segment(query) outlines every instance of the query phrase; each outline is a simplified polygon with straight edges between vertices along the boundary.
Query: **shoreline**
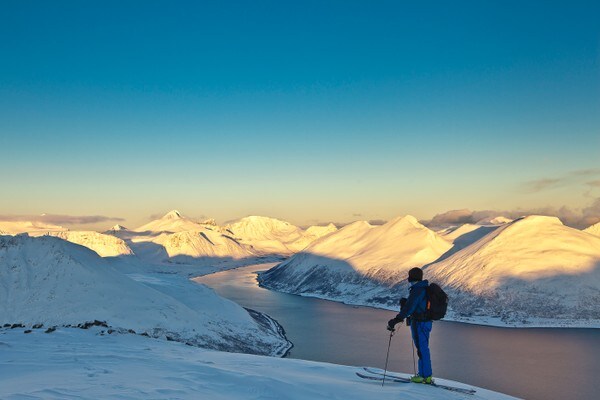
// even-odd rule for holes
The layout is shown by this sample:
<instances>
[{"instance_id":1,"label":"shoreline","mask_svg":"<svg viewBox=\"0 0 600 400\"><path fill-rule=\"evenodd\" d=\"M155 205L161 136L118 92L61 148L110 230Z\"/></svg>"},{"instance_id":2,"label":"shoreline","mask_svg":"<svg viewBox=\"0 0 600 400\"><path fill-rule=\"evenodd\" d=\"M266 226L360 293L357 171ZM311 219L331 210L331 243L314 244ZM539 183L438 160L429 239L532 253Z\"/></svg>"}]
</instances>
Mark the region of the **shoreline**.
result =
<instances>
[{"instance_id":1,"label":"shoreline","mask_svg":"<svg viewBox=\"0 0 600 400\"><path fill-rule=\"evenodd\" d=\"M270 329L279 335L283 339L287 342L287 346L283 346L280 350L272 354L273 357L283 358L287 357L294 346L293 342L288 339L286 335L285 329L277 320L265 313L261 312L245 307L243 307L250 315L254 320L266 329Z\"/></svg>"},{"instance_id":2,"label":"shoreline","mask_svg":"<svg viewBox=\"0 0 600 400\"><path fill-rule=\"evenodd\" d=\"M575 320L567 320L545 319L536 318L526 323L507 323L503 322L498 318L490 316L466 317L457 317L450 309L447 316L440 321L445 322L460 323L478 326L511 329L600 329L600 320L591 320L587 321ZM274 289L264 285L260 279L260 275L262 271L255 271L257 286L265 289L297 296L309 298L316 298L321 300L330 301L355 307L363 307L398 312L398 310L384 305L357 302L347 299L330 297L323 295L312 293L296 293Z\"/></svg>"}]
</instances>

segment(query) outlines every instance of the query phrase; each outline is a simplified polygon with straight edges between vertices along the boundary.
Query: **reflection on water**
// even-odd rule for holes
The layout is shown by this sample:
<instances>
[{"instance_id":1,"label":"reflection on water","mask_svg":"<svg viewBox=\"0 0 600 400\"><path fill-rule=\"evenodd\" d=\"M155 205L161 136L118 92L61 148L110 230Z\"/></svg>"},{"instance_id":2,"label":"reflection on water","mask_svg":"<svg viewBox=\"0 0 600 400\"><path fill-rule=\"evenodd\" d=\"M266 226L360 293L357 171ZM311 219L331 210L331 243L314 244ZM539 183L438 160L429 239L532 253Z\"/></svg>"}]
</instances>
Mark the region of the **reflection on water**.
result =
<instances>
[{"instance_id":1,"label":"reflection on water","mask_svg":"<svg viewBox=\"0 0 600 400\"><path fill-rule=\"evenodd\" d=\"M432 360L434 375L483 387L528 399L596 399L595 381L600 371L600 329L520 329L488 327L449 322L435 322L431 337ZM389 337L385 327L394 312L364 307L349 306L333 302L275 292L258 287L255 272L268 269L270 265L257 265L200 277L195 280L211 287L221 295L242 305L269 314L285 328L288 338L295 344L289 357L350 365L383 367ZM401 327L393 338L390 353L389 369L408 373L413 371L412 347L408 328Z\"/></svg>"}]
</instances>

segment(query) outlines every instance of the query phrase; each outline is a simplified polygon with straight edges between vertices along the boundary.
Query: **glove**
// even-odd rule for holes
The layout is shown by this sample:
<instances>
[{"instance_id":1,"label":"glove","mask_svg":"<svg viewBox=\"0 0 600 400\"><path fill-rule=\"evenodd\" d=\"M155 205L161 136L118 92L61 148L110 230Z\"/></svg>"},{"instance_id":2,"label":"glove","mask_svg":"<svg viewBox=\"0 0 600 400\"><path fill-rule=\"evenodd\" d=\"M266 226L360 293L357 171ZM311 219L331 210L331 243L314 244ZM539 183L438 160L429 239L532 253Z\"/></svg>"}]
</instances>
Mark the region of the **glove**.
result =
<instances>
[{"instance_id":1,"label":"glove","mask_svg":"<svg viewBox=\"0 0 600 400\"><path fill-rule=\"evenodd\" d=\"M390 320L389 319L387 326L387 330L391 332L394 332L395 330L396 319L394 318Z\"/></svg>"},{"instance_id":2,"label":"glove","mask_svg":"<svg viewBox=\"0 0 600 400\"><path fill-rule=\"evenodd\" d=\"M387 330L391 331L391 332L395 331L395 326L398 322L399 323L403 322L403 319L394 318L390 320L389 319L387 326Z\"/></svg>"}]
</instances>

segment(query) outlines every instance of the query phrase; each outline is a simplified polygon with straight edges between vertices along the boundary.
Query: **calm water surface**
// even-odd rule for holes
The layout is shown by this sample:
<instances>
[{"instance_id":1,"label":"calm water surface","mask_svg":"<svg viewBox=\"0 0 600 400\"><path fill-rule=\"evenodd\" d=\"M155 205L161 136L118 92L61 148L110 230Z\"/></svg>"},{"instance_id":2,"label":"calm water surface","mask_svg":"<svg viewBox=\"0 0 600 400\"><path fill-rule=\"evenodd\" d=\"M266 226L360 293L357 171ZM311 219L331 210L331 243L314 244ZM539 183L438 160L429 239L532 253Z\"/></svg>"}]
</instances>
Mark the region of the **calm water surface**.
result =
<instances>
[{"instance_id":1,"label":"calm water surface","mask_svg":"<svg viewBox=\"0 0 600 400\"><path fill-rule=\"evenodd\" d=\"M435 322L430 341L434 376L451 379L528 399L600 399L600 329L521 329L488 327L449 322ZM387 321L394 316L395 312L363 307L358 307L271 291L258 287L255 273L270 268L263 264L218 273L195 279L213 288L219 294L249 308L269 314L285 328L287 336L295 345L288 357L350 365L384 367L389 335L385 328ZM413 357L409 329L402 326L392 340L389 365L389 370L413 373Z\"/></svg>"}]
</instances>

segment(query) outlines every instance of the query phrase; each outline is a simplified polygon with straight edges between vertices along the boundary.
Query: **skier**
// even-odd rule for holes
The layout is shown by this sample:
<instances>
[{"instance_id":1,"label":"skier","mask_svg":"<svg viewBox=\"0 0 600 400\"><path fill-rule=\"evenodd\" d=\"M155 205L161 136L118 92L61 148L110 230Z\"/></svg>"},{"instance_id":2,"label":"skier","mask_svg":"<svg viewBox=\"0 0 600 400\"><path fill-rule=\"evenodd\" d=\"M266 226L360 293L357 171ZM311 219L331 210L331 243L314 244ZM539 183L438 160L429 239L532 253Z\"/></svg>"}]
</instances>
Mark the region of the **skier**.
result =
<instances>
[{"instance_id":1,"label":"skier","mask_svg":"<svg viewBox=\"0 0 600 400\"><path fill-rule=\"evenodd\" d=\"M432 384L432 370L429 346L429 338L432 327L432 322L427 316L427 296L426 289L429 285L428 281L423 279L423 271L419 268L412 268L408 273L408 281L411 286L409 296L405 302L401 301L402 306L397 316L389 321L387 327L388 331L394 331L396 324L401 323L406 319L410 326L413 340L419 357L418 368L418 374L412 377L411 382Z\"/></svg>"}]
</instances>

